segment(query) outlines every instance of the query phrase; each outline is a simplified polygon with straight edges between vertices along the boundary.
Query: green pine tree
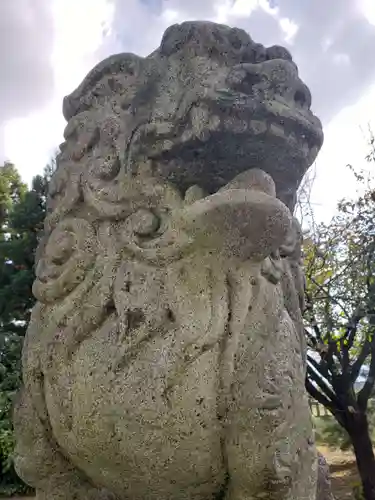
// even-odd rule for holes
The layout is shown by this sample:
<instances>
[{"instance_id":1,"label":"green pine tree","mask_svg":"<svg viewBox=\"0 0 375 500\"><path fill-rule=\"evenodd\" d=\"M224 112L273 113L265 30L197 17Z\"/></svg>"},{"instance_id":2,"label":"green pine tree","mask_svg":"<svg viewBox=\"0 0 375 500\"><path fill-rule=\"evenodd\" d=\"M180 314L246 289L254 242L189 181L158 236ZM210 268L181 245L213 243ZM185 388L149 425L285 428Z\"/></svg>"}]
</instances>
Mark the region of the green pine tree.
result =
<instances>
[{"instance_id":1,"label":"green pine tree","mask_svg":"<svg viewBox=\"0 0 375 500\"><path fill-rule=\"evenodd\" d=\"M35 252L42 229L46 208L46 196L48 180L47 174L43 176L37 176L33 179L31 189L24 184L14 165L7 163L0 167L0 494L11 494L28 490L17 476L13 468L12 455L14 444L12 421L12 411L13 401L21 382L21 354L23 341L33 305L35 301L32 294L32 286L34 279L34 264Z\"/></svg>"}]
</instances>

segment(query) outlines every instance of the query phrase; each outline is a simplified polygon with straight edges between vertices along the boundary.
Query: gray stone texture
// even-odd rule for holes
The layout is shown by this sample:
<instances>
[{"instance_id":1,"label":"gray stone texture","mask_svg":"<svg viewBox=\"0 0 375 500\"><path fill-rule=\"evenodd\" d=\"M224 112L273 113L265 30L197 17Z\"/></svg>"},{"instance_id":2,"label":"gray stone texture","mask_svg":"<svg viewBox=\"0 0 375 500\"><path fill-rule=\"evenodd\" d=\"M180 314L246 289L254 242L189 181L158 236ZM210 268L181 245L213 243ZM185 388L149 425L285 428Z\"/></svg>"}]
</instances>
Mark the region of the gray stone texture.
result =
<instances>
[{"instance_id":1,"label":"gray stone texture","mask_svg":"<svg viewBox=\"0 0 375 500\"><path fill-rule=\"evenodd\" d=\"M38 301L32 314L23 352L24 385L16 406L14 422L17 436L16 468L25 481L37 489L37 500L243 500L247 499L312 500L316 497L318 464L310 412L304 385L305 348L302 332L303 274L301 268L301 233L291 214L298 186L305 172L315 159L323 139L320 121L310 112L311 96L288 52L280 47L266 48L253 42L245 31L205 22L188 22L168 28L158 49L145 59L132 54L119 54L100 63L64 102L63 113L68 121L49 195L45 234L38 250L34 293Z\"/></svg>"},{"instance_id":2,"label":"gray stone texture","mask_svg":"<svg viewBox=\"0 0 375 500\"><path fill-rule=\"evenodd\" d=\"M327 462L324 456L319 452L318 455L318 472L317 495L317 500L335 500L335 499L332 493L330 474L329 467Z\"/></svg>"}]
</instances>

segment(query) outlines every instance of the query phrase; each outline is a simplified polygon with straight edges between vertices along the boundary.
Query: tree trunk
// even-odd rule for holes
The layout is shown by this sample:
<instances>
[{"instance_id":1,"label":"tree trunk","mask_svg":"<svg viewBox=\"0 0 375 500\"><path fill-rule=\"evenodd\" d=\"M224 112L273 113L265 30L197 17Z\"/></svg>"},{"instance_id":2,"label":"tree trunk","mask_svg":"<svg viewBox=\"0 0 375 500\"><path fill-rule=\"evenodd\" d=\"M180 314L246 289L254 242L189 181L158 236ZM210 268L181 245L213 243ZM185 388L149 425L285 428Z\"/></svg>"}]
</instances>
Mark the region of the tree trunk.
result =
<instances>
[{"instance_id":1,"label":"tree trunk","mask_svg":"<svg viewBox=\"0 0 375 500\"><path fill-rule=\"evenodd\" d=\"M366 414L361 413L356 413L351 420L350 426L348 426L347 430L351 438L356 458L357 466L360 475L363 488L364 496L366 500L375 500L375 458L372 444L370 436L368 423Z\"/></svg>"}]
</instances>

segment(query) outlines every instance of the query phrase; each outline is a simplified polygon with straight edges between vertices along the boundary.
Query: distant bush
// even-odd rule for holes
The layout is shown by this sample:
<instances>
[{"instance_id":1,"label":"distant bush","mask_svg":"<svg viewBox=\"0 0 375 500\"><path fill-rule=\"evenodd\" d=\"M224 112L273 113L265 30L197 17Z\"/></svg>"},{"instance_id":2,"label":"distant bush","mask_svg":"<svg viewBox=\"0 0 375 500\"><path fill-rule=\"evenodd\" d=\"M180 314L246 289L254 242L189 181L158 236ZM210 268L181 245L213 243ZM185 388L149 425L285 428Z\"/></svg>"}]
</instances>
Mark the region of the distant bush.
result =
<instances>
[{"instance_id":1,"label":"distant bush","mask_svg":"<svg viewBox=\"0 0 375 500\"><path fill-rule=\"evenodd\" d=\"M353 485L353 487L352 492L354 500L365 500L365 498L363 492L362 484L359 482L358 482Z\"/></svg>"},{"instance_id":2,"label":"distant bush","mask_svg":"<svg viewBox=\"0 0 375 500\"><path fill-rule=\"evenodd\" d=\"M11 496L17 494L27 494L32 493L32 490L20 480L14 469L12 456L14 445L13 429L8 429L0 428L0 467L1 471L0 478L0 496Z\"/></svg>"},{"instance_id":3,"label":"distant bush","mask_svg":"<svg viewBox=\"0 0 375 500\"><path fill-rule=\"evenodd\" d=\"M318 417L313 417L315 429L316 442L321 445L325 445L331 448L339 449L345 451L351 449L351 441L349 436L345 429L344 429L331 414ZM373 443L375 443L375 400L373 399L369 401L368 412L367 416L370 430L370 435L372 439Z\"/></svg>"},{"instance_id":4,"label":"distant bush","mask_svg":"<svg viewBox=\"0 0 375 500\"><path fill-rule=\"evenodd\" d=\"M350 438L348 434L343 427L340 426L335 418L329 415L316 418L314 418L316 440L318 444L325 445L332 448L340 448L343 452L351 448L351 442Z\"/></svg>"}]
</instances>

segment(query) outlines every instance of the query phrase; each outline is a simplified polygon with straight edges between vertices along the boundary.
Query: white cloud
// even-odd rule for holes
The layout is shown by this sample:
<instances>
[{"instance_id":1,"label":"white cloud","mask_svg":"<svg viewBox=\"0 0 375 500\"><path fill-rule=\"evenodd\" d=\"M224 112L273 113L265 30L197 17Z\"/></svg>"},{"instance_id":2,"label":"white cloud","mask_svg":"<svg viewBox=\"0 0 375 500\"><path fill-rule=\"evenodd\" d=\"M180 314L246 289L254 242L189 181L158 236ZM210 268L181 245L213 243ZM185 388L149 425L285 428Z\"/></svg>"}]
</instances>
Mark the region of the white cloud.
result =
<instances>
[{"instance_id":1,"label":"white cloud","mask_svg":"<svg viewBox=\"0 0 375 500\"><path fill-rule=\"evenodd\" d=\"M285 36L284 37L285 42L292 44L298 32L299 28L299 26L294 22L290 19L286 18L281 18L279 21L280 26L283 31Z\"/></svg>"},{"instance_id":2,"label":"white cloud","mask_svg":"<svg viewBox=\"0 0 375 500\"><path fill-rule=\"evenodd\" d=\"M375 25L375 4L374 0L361 0L360 4L360 8L371 24Z\"/></svg>"},{"instance_id":3,"label":"white cloud","mask_svg":"<svg viewBox=\"0 0 375 500\"><path fill-rule=\"evenodd\" d=\"M52 18L49 0L14 0L0 2L0 65L1 69L0 88L0 162L4 159L5 150L4 125L7 120L33 112L43 106L51 97L54 85L51 58L51 41L53 33Z\"/></svg>"},{"instance_id":4,"label":"white cloud","mask_svg":"<svg viewBox=\"0 0 375 500\"><path fill-rule=\"evenodd\" d=\"M325 142L316 162L316 178L312 193L312 201L317 219L329 221L335 211L338 200L344 197L351 197L356 195L357 184L347 165L351 164L355 169L373 169L373 165L368 164L365 159L368 152L368 131L369 127L375 132L375 122L373 114L375 107L375 85L373 85L360 101L354 105L344 108L325 129Z\"/></svg>"},{"instance_id":5,"label":"white cloud","mask_svg":"<svg viewBox=\"0 0 375 500\"><path fill-rule=\"evenodd\" d=\"M316 0L304 3L299 0L280 0L270 3L266 0L159 0L150 7L148 0L51 0L55 35L42 59L48 59L45 54L51 53L54 85L48 84L54 96L48 95L48 103L38 100L36 108L25 108L25 116L15 118L7 123L4 140L7 157L17 164L25 180L40 172L54 150L61 141L64 122L61 111L62 97L73 90L96 62L112 53L128 50L145 56L156 48L164 31L170 24L190 19L206 19L238 26L247 30L255 41L269 45L277 43L288 45L300 68L300 73L312 89L315 111L325 119L325 144L317 162L318 177L314 191L314 201L325 207L319 211L325 216L334 209L338 197L345 196L352 188L352 179L345 167L346 163L363 165L367 147L360 126L366 127L371 118L371 112L375 107L375 88L368 89L375 77L375 63L371 57L375 40L375 0ZM30 26L31 13L26 10L21 12L23 31ZM44 44L48 38L44 35ZM40 4L45 0L37 0Z\"/></svg>"},{"instance_id":6,"label":"white cloud","mask_svg":"<svg viewBox=\"0 0 375 500\"><path fill-rule=\"evenodd\" d=\"M334 54L332 59L333 59L334 64L341 65L339 64L346 65L350 65L351 61L349 55L344 53L336 53L338 54Z\"/></svg>"},{"instance_id":7,"label":"white cloud","mask_svg":"<svg viewBox=\"0 0 375 500\"><path fill-rule=\"evenodd\" d=\"M174 23L178 20L179 16L178 11L170 9L167 9L163 11L162 16L163 20L168 23Z\"/></svg>"},{"instance_id":8,"label":"white cloud","mask_svg":"<svg viewBox=\"0 0 375 500\"><path fill-rule=\"evenodd\" d=\"M106 0L78 0L54 0L52 9L55 26L55 33L54 48L52 56L58 94L71 91L79 82L97 61L95 59L95 52L102 42L105 30L109 28L114 12L114 6Z\"/></svg>"},{"instance_id":9,"label":"white cloud","mask_svg":"<svg viewBox=\"0 0 375 500\"><path fill-rule=\"evenodd\" d=\"M101 44L114 12L113 5L105 0L78 0L52 0L52 11L54 27L54 37L51 57L55 84L52 98L39 110L20 118L9 120L4 127L4 145L6 158L15 163L24 179L28 181L36 174L41 172L62 140L62 134L65 124L61 110L63 97L74 89L97 61L97 51Z\"/></svg>"},{"instance_id":10,"label":"white cloud","mask_svg":"<svg viewBox=\"0 0 375 500\"><path fill-rule=\"evenodd\" d=\"M228 14L231 15L241 17L249 17L253 11L253 10L257 8L259 4L258 0L236 0L233 5L232 5Z\"/></svg>"},{"instance_id":11,"label":"white cloud","mask_svg":"<svg viewBox=\"0 0 375 500\"><path fill-rule=\"evenodd\" d=\"M333 41L332 37L328 36L322 40L321 45L324 52L326 52L332 46L333 42Z\"/></svg>"},{"instance_id":12,"label":"white cloud","mask_svg":"<svg viewBox=\"0 0 375 500\"><path fill-rule=\"evenodd\" d=\"M267 0L258 0L259 5L264 11L273 16L277 16L279 14L280 10L279 5L278 7L278 2L274 2Z\"/></svg>"},{"instance_id":13,"label":"white cloud","mask_svg":"<svg viewBox=\"0 0 375 500\"><path fill-rule=\"evenodd\" d=\"M22 177L25 181L30 182L33 176L42 172L44 167L48 162L59 143L62 142L62 132L65 125L61 113L61 102L59 106L55 104L49 105L40 111L32 113L23 118L17 118L7 122L4 132L4 138L6 158L12 161L18 168Z\"/></svg>"}]
</instances>

